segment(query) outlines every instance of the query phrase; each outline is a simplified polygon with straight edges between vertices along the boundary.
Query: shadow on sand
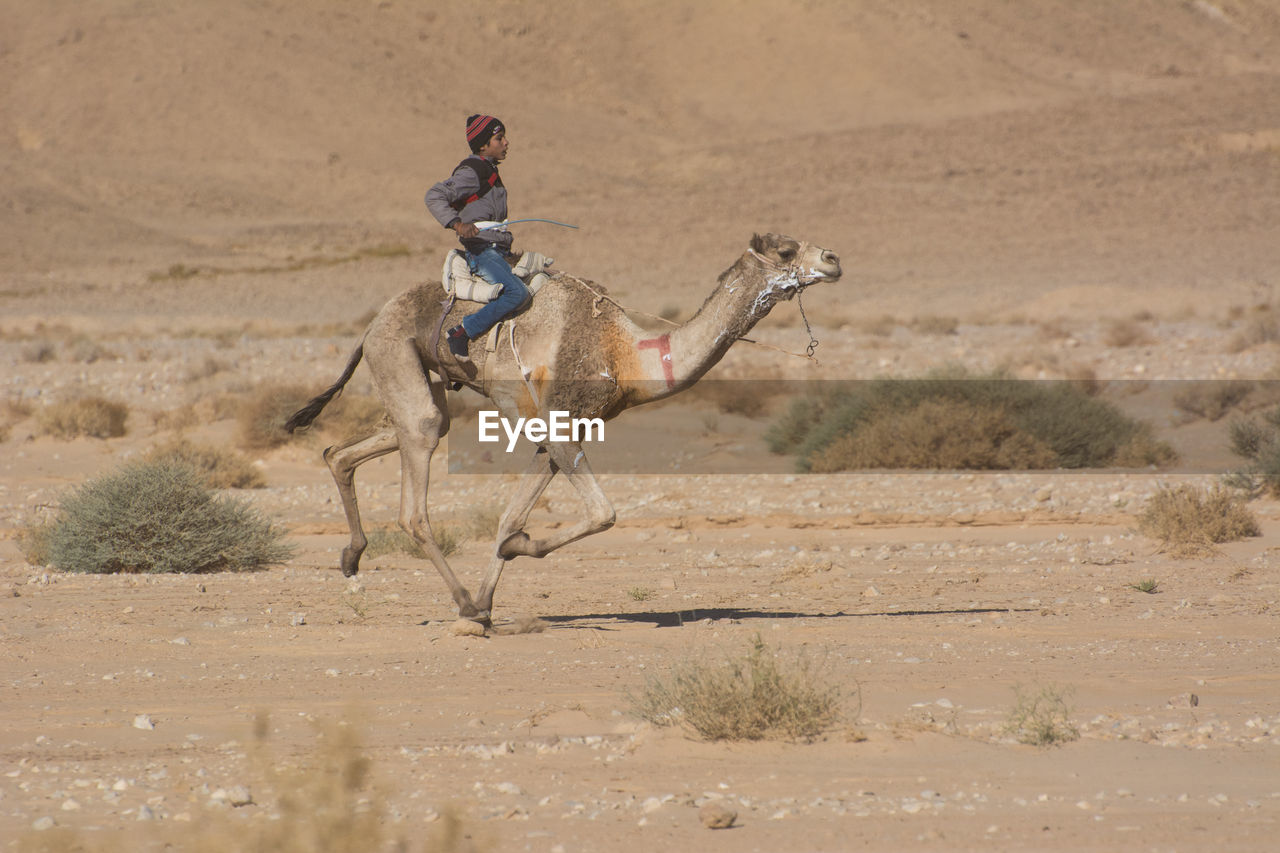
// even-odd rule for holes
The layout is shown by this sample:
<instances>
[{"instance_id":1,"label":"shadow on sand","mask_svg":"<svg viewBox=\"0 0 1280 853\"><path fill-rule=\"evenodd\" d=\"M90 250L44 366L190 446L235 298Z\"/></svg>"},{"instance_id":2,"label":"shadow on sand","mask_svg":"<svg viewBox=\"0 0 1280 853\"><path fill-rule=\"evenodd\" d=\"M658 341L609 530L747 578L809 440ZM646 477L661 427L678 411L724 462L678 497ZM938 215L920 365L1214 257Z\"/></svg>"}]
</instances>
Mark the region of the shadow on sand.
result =
<instances>
[{"instance_id":1,"label":"shadow on sand","mask_svg":"<svg viewBox=\"0 0 1280 853\"><path fill-rule=\"evenodd\" d=\"M958 615L998 613L1036 612L1034 608L1012 608L996 607L958 608L931 610L904 610L849 613L841 611L830 613L764 609L727 608L699 608L666 612L650 611L627 613L605 613L540 616L540 620L556 627L593 628L599 630L609 630L608 623L651 623L658 627L679 627L685 624L704 620L811 619L831 619L881 617L951 616Z\"/></svg>"}]
</instances>

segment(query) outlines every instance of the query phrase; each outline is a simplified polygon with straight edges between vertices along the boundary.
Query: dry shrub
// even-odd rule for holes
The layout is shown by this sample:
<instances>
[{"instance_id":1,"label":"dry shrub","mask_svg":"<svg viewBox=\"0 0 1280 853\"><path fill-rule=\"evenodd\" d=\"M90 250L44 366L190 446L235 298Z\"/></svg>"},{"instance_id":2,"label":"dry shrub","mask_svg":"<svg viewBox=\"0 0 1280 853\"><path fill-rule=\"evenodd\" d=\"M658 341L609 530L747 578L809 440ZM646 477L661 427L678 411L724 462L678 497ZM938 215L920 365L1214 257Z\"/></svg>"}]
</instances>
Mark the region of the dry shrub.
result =
<instances>
[{"instance_id":1,"label":"dry shrub","mask_svg":"<svg viewBox=\"0 0 1280 853\"><path fill-rule=\"evenodd\" d=\"M55 344L49 341L37 341L24 348L21 356L24 361L30 363L48 363L57 359L57 349Z\"/></svg>"},{"instance_id":2,"label":"dry shrub","mask_svg":"<svg viewBox=\"0 0 1280 853\"><path fill-rule=\"evenodd\" d=\"M124 404L94 396L53 404L40 411L37 416L38 427L41 433L61 439L72 439L83 436L99 438L111 438L125 435L128 410Z\"/></svg>"},{"instance_id":3,"label":"dry shrub","mask_svg":"<svg viewBox=\"0 0 1280 853\"><path fill-rule=\"evenodd\" d=\"M496 537L503 512L505 508L505 503L499 501L495 501L472 506L468 511L465 518L461 523L461 531L465 538L481 541L491 540Z\"/></svg>"},{"instance_id":4,"label":"dry shrub","mask_svg":"<svg viewBox=\"0 0 1280 853\"><path fill-rule=\"evenodd\" d=\"M1103 331L1103 342L1110 347L1119 348L1146 345L1153 342L1147 330L1138 320L1130 318L1128 319L1113 319L1106 324Z\"/></svg>"},{"instance_id":5,"label":"dry shrub","mask_svg":"<svg viewBox=\"0 0 1280 853\"><path fill-rule=\"evenodd\" d=\"M1232 452L1246 460L1247 466L1231 473L1228 478L1229 484L1251 494L1260 491L1266 491L1273 496L1280 496L1280 406L1263 414L1261 421L1240 419L1234 420L1228 426L1230 446Z\"/></svg>"},{"instance_id":6,"label":"dry shrub","mask_svg":"<svg viewBox=\"0 0 1280 853\"><path fill-rule=\"evenodd\" d=\"M31 415L33 410L29 404L12 400L5 400L0 406L0 442L7 441L10 436L12 428L15 424Z\"/></svg>"},{"instance_id":7,"label":"dry shrub","mask_svg":"<svg viewBox=\"0 0 1280 853\"><path fill-rule=\"evenodd\" d=\"M97 361L118 358L114 352L105 348L99 343L86 335L78 335L66 343L68 357L70 361L87 364L91 364Z\"/></svg>"},{"instance_id":8,"label":"dry shrub","mask_svg":"<svg viewBox=\"0 0 1280 853\"><path fill-rule=\"evenodd\" d=\"M1073 337L1073 334L1065 324L1063 320L1059 318L1054 319L1037 323L1037 338L1044 341L1053 340L1062 340Z\"/></svg>"},{"instance_id":9,"label":"dry shrub","mask_svg":"<svg viewBox=\"0 0 1280 853\"><path fill-rule=\"evenodd\" d=\"M927 400L907 411L884 410L877 413L858 430L841 436L812 459L811 471L826 472L872 468L1010 469L1032 469L1053 467L1057 455L1045 443L1021 431L1007 412L997 408L982 408L964 401Z\"/></svg>"},{"instance_id":10,"label":"dry shrub","mask_svg":"<svg viewBox=\"0 0 1280 853\"><path fill-rule=\"evenodd\" d=\"M771 401L786 391L787 387L778 381L765 379L761 380L737 379L705 381L698 384L691 390L696 399L704 400L714 405L719 412L753 418L760 416L767 410Z\"/></svg>"},{"instance_id":11,"label":"dry shrub","mask_svg":"<svg viewBox=\"0 0 1280 853\"><path fill-rule=\"evenodd\" d=\"M1254 307L1248 316L1244 318L1244 324L1226 344L1227 352L1238 353L1257 346L1280 340L1280 311L1270 304Z\"/></svg>"},{"instance_id":12,"label":"dry shrub","mask_svg":"<svg viewBox=\"0 0 1280 853\"><path fill-rule=\"evenodd\" d=\"M856 331L878 337L890 337L898 324L898 321L892 315L884 314L878 317L857 320L852 324Z\"/></svg>"},{"instance_id":13,"label":"dry shrub","mask_svg":"<svg viewBox=\"0 0 1280 853\"><path fill-rule=\"evenodd\" d=\"M303 406L312 395L304 387L294 384L274 384L261 387L241 404L237 416L240 444L247 449L264 450L277 447L289 441L290 435L283 427L288 417Z\"/></svg>"},{"instance_id":14,"label":"dry shrub","mask_svg":"<svg viewBox=\"0 0 1280 853\"><path fill-rule=\"evenodd\" d=\"M1020 743L1041 747L1060 745L1079 738L1079 731L1070 721L1070 709L1067 702L1068 691L1052 686L1028 689L1018 685L1015 689L1015 705L1006 721L1004 732L1013 735Z\"/></svg>"},{"instance_id":15,"label":"dry shrub","mask_svg":"<svg viewBox=\"0 0 1280 853\"><path fill-rule=\"evenodd\" d=\"M377 851L420 851L424 853L481 853L495 848L492 835L453 804L445 804L424 838L409 839L405 829L396 829L386 812L387 788L364 749L356 726L341 721L316 724L315 745L299 757L280 758L269 743L270 721L264 712L254 719L253 742L248 750L252 787L245 786L256 814L250 820L228 805L211 802L188 825L169 820L138 824L119 833L94 829L90 835L61 827L27 834L16 848L31 853L135 853L140 850L179 850L191 853L373 853Z\"/></svg>"},{"instance_id":16,"label":"dry shrub","mask_svg":"<svg viewBox=\"0 0 1280 853\"><path fill-rule=\"evenodd\" d=\"M188 466L197 472L209 488L219 489L230 488L246 489L251 488L263 488L267 485L260 471L244 456L232 450L194 443L181 437L151 450L146 459L153 461L169 462Z\"/></svg>"},{"instance_id":17,"label":"dry shrub","mask_svg":"<svg viewBox=\"0 0 1280 853\"><path fill-rule=\"evenodd\" d=\"M381 527L370 531L367 536L367 544L364 556L373 558L389 554L402 554L420 559L427 559L427 554L413 538L399 527ZM446 558L457 552L464 539L462 532L456 525L437 525L432 528L433 538L443 554Z\"/></svg>"},{"instance_id":18,"label":"dry shrub","mask_svg":"<svg viewBox=\"0 0 1280 853\"><path fill-rule=\"evenodd\" d=\"M375 431L384 420L385 411L380 401L372 395L350 394L342 394L325 410L317 421L317 426L328 434L342 439L366 435Z\"/></svg>"},{"instance_id":19,"label":"dry shrub","mask_svg":"<svg viewBox=\"0 0 1280 853\"><path fill-rule=\"evenodd\" d=\"M1140 531L1147 536L1158 539L1175 553L1189 555L1211 551L1213 545L1260 535L1260 529L1256 518L1239 495L1221 487L1206 490L1185 484L1175 488L1162 487L1148 502L1138 521Z\"/></svg>"},{"instance_id":20,"label":"dry shrub","mask_svg":"<svg viewBox=\"0 0 1280 853\"><path fill-rule=\"evenodd\" d=\"M1163 464L1177 457L1170 447L1154 439L1150 426L1129 418L1111 403L1092 397L1076 382L1015 380L1003 375L971 376L962 370L942 370L914 380L889 379L828 385L821 393L798 399L771 427L764 437L772 452L796 454L798 470L842 470L847 466L944 468L958 465L1075 468Z\"/></svg>"},{"instance_id":21,"label":"dry shrub","mask_svg":"<svg viewBox=\"0 0 1280 853\"><path fill-rule=\"evenodd\" d=\"M1203 380L1189 383L1176 392L1173 398L1174 407L1193 417L1200 417L1212 421L1217 421L1230 411L1242 404L1255 388L1256 383L1245 380Z\"/></svg>"},{"instance_id":22,"label":"dry shrub","mask_svg":"<svg viewBox=\"0 0 1280 853\"><path fill-rule=\"evenodd\" d=\"M254 570L289 559L294 549L283 543L283 531L263 518L247 502L215 496L191 467L168 460L136 462L84 484L63 501L57 518L42 535L48 563L63 571L86 573L188 573Z\"/></svg>"},{"instance_id":23,"label":"dry shrub","mask_svg":"<svg viewBox=\"0 0 1280 853\"><path fill-rule=\"evenodd\" d=\"M188 369L185 378L186 382L192 383L213 377L219 373L231 370L231 365L227 362L207 355L201 364Z\"/></svg>"},{"instance_id":24,"label":"dry shrub","mask_svg":"<svg viewBox=\"0 0 1280 853\"><path fill-rule=\"evenodd\" d=\"M911 328L919 334L939 336L957 334L959 323L958 318L949 316L926 315L914 319L911 323Z\"/></svg>"},{"instance_id":25,"label":"dry shrub","mask_svg":"<svg viewBox=\"0 0 1280 853\"><path fill-rule=\"evenodd\" d=\"M718 660L697 657L674 664L668 675L650 677L640 695L631 697L636 714L656 725L683 725L705 739L734 741L772 739L811 741L840 722L843 693L814 662L802 655L783 656L768 647L756 633L745 655Z\"/></svg>"}]
</instances>

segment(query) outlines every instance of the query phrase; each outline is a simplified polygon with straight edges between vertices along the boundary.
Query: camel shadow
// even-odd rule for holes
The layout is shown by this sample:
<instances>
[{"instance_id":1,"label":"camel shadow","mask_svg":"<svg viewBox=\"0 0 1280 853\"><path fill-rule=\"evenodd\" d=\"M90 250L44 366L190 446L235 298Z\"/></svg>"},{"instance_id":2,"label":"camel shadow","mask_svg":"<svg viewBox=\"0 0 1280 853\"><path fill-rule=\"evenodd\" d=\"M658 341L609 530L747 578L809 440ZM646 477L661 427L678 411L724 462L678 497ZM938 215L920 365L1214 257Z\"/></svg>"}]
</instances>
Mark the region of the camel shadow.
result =
<instances>
[{"instance_id":1,"label":"camel shadow","mask_svg":"<svg viewBox=\"0 0 1280 853\"><path fill-rule=\"evenodd\" d=\"M547 615L538 617L541 621L556 627L590 628L596 630L614 630L604 623L650 623L659 628L680 627L685 624L707 620L752 620L821 619L825 620L879 617L902 617L976 615L994 613L1036 612L1035 608L985 607L927 610L901 610L849 613L838 611L829 613L787 610L721 607L717 608L693 608L685 610Z\"/></svg>"}]
</instances>

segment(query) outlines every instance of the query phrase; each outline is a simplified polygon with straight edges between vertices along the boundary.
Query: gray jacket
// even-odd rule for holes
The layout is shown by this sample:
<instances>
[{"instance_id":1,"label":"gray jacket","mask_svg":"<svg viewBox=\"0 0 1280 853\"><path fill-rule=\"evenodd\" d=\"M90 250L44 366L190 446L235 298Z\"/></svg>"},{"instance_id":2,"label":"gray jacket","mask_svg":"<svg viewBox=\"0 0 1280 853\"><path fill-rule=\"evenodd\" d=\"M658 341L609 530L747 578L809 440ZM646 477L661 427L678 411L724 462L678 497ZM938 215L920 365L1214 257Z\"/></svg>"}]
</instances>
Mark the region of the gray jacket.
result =
<instances>
[{"instance_id":1,"label":"gray jacket","mask_svg":"<svg viewBox=\"0 0 1280 853\"><path fill-rule=\"evenodd\" d=\"M482 186L475 170L463 160L455 169L450 177L432 186L425 195L425 203L430 213L443 227L450 228L456 222L502 221L507 219L507 192L500 180L481 197L466 204L458 211L454 205L477 194ZM476 253L491 245L508 255L511 250L513 236L509 231L495 229L481 232L474 238L461 241L467 250ZM497 163L492 163L496 174Z\"/></svg>"}]
</instances>

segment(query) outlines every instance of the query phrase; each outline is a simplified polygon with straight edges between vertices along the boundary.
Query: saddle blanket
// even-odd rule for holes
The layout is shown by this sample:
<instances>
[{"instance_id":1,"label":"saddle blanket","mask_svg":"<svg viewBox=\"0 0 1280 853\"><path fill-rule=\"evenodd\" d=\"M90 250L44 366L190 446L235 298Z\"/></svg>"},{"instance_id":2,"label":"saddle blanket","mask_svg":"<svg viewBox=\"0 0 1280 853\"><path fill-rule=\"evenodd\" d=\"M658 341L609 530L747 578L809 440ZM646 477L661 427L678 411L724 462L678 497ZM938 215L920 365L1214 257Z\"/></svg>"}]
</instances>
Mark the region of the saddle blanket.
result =
<instances>
[{"instance_id":1,"label":"saddle blanket","mask_svg":"<svg viewBox=\"0 0 1280 853\"><path fill-rule=\"evenodd\" d=\"M446 293L454 294L458 300L486 303L496 298L501 293L501 285L489 282L471 272L464 253L455 248L447 254L443 266L441 279ZM546 270L555 261L537 252L526 251L512 268L515 275L525 282L531 294L535 294L549 279Z\"/></svg>"}]
</instances>

